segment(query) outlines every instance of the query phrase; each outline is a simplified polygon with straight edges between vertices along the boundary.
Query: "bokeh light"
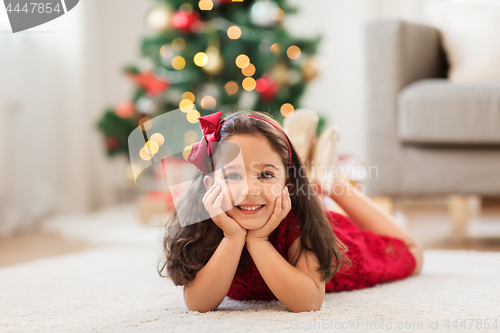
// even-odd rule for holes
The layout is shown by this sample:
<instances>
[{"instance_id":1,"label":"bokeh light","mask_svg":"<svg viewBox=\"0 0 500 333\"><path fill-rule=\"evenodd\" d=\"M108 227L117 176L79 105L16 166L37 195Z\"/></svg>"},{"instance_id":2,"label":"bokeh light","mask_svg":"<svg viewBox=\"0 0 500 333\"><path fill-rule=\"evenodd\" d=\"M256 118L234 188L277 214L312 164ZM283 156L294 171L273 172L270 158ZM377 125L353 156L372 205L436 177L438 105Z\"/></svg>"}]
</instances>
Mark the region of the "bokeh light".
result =
<instances>
[{"instance_id":1,"label":"bokeh light","mask_svg":"<svg viewBox=\"0 0 500 333\"><path fill-rule=\"evenodd\" d=\"M213 7L213 2L210 0L200 0L198 4L200 10L211 10Z\"/></svg>"},{"instance_id":2,"label":"bokeh light","mask_svg":"<svg viewBox=\"0 0 500 333\"><path fill-rule=\"evenodd\" d=\"M294 109L293 105L289 103L286 103L282 105L280 109L281 114L286 117L292 115L294 111Z\"/></svg>"},{"instance_id":3,"label":"bokeh light","mask_svg":"<svg viewBox=\"0 0 500 333\"><path fill-rule=\"evenodd\" d=\"M156 141L152 140L147 141L144 146L146 152L149 154L153 154L153 155L157 153L159 149L159 145Z\"/></svg>"},{"instance_id":4,"label":"bokeh light","mask_svg":"<svg viewBox=\"0 0 500 333\"><path fill-rule=\"evenodd\" d=\"M294 60L299 58L301 54L301 52L300 48L294 45L291 45L287 50L287 55L289 58Z\"/></svg>"},{"instance_id":5,"label":"bokeh light","mask_svg":"<svg viewBox=\"0 0 500 333\"><path fill-rule=\"evenodd\" d=\"M224 87L225 90L228 95L233 95L237 93L239 89L239 88L238 84L234 81L230 81L226 83Z\"/></svg>"},{"instance_id":6,"label":"bokeh light","mask_svg":"<svg viewBox=\"0 0 500 333\"><path fill-rule=\"evenodd\" d=\"M196 110L192 110L187 113L186 117L188 121L188 122L193 123L193 124L198 122L198 118L201 116L199 112Z\"/></svg>"},{"instance_id":7,"label":"bokeh light","mask_svg":"<svg viewBox=\"0 0 500 333\"><path fill-rule=\"evenodd\" d=\"M184 68L186 63L183 57L179 56L177 56L173 58L171 64L174 69L179 70L183 69Z\"/></svg>"},{"instance_id":8,"label":"bokeh light","mask_svg":"<svg viewBox=\"0 0 500 333\"><path fill-rule=\"evenodd\" d=\"M179 104L179 107L182 112L187 113L193 110L194 106L192 101L188 99L182 99Z\"/></svg>"},{"instance_id":9,"label":"bokeh light","mask_svg":"<svg viewBox=\"0 0 500 333\"><path fill-rule=\"evenodd\" d=\"M195 100L195 95L191 92L187 91L183 93L181 97L182 100L187 99L191 101L193 104Z\"/></svg>"},{"instance_id":10,"label":"bokeh light","mask_svg":"<svg viewBox=\"0 0 500 333\"><path fill-rule=\"evenodd\" d=\"M250 63L250 60L248 56L244 54L241 54L236 58L235 62L238 68L243 68L247 67Z\"/></svg>"},{"instance_id":11,"label":"bokeh light","mask_svg":"<svg viewBox=\"0 0 500 333\"><path fill-rule=\"evenodd\" d=\"M216 102L215 98L209 95L208 95L204 97L203 97L200 103L202 108L207 109L211 109L215 108L216 104Z\"/></svg>"},{"instance_id":12,"label":"bokeh light","mask_svg":"<svg viewBox=\"0 0 500 333\"><path fill-rule=\"evenodd\" d=\"M144 160L147 161L151 160L151 159L153 156L153 154L150 154L146 152L145 147L142 147L139 152L139 156Z\"/></svg>"},{"instance_id":13,"label":"bokeh light","mask_svg":"<svg viewBox=\"0 0 500 333\"><path fill-rule=\"evenodd\" d=\"M155 133L150 137L150 141L154 141L158 143L159 146L163 145L164 141L164 138L162 134L158 133Z\"/></svg>"},{"instance_id":14,"label":"bokeh light","mask_svg":"<svg viewBox=\"0 0 500 333\"><path fill-rule=\"evenodd\" d=\"M237 26L232 26L228 28L227 33L228 37L233 40L236 39L240 38L241 34L241 29Z\"/></svg>"},{"instance_id":15,"label":"bokeh light","mask_svg":"<svg viewBox=\"0 0 500 333\"><path fill-rule=\"evenodd\" d=\"M206 53L202 52L198 52L194 57L194 61L195 65L201 67L205 66L208 62L208 57Z\"/></svg>"},{"instance_id":16,"label":"bokeh light","mask_svg":"<svg viewBox=\"0 0 500 333\"><path fill-rule=\"evenodd\" d=\"M255 74L256 69L254 65L250 63L247 67L243 68L242 71L243 75L247 76L251 76Z\"/></svg>"},{"instance_id":17,"label":"bokeh light","mask_svg":"<svg viewBox=\"0 0 500 333\"><path fill-rule=\"evenodd\" d=\"M256 86L256 82L254 78L250 77L246 77L242 82L242 86L246 91L250 91L254 90Z\"/></svg>"}]
</instances>

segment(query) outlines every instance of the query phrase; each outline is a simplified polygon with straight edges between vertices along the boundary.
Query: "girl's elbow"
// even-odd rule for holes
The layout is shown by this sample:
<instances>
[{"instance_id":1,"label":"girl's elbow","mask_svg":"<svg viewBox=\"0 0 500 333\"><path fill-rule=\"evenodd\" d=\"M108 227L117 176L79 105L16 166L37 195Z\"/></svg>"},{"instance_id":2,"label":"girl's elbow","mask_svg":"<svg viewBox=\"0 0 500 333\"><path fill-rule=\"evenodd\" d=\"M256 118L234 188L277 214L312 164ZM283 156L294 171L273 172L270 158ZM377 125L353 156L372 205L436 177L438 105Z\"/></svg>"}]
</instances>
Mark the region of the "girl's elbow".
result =
<instances>
[{"instance_id":1,"label":"girl's elbow","mask_svg":"<svg viewBox=\"0 0 500 333\"><path fill-rule=\"evenodd\" d=\"M307 304L303 303L296 306L293 306L287 307L290 312L296 313L303 312L318 311L321 309L323 302L323 298L325 297L321 297L320 299L314 301Z\"/></svg>"},{"instance_id":2,"label":"girl's elbow","mask_svg":"<svg viewBox=\"0 0 500 333\"><path fill-rule=\"evenodd\" d=\"M318 311L321 309L321 305L319 306L305 307L293 308L289 308L289 311L294 313L309 312L314 311Z\"/></svg>"},{"instance_id":3,"label":"girl's elbow","mask_svg":"<svg viewBox=\"0 0 500 333\"><path fill-rule=\"evenodd\" d=\"M196 311L202 313L204 313L215 310L219 305L218 303L214 308L213 304L204 304L204 302L200 302L200 297L197 297L193 295L189 295L186 291L186 287L184 287L184 301L187 308L191 311Z\"/></svg>"},{"instance_id":4,"label":"girl's elbow","mask_svg":"<svg viewBox=\"0 0 500 333\"><path fill-rule=\"evenodd\" d=\"M215 310L218 306L218 305L214 307L201 304L194 304L191 302L186 301L186 298L185 300L185 304L187 308L191 311L195 311L197 312L204 313L209 312Z\"/></svg>"},{"instance_id":5,"label":"girl's elbow","mask_svg":"<svg viewBox=\"0 0 500 333\"><path fill-rule=\"evenodd\" d=\"M201 313L205 313L215 310L216 308L211 309L209 308L205 308L191 307L187 306L190 311L195 311Z\"/></svg>"}]
</instances>

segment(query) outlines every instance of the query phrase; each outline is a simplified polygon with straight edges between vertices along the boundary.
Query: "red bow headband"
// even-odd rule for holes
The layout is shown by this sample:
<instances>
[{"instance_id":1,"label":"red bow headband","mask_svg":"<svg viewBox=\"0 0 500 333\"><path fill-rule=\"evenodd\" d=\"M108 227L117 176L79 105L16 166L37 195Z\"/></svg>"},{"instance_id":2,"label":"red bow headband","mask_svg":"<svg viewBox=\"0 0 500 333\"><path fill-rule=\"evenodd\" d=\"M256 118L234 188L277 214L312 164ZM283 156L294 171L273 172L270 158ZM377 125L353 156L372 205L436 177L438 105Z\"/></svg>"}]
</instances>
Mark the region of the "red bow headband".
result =
<instances>
[{"instance_id":1,"label":"red bow headband","mask_svg":"<svg viewBox=\"0 0 500 333\"><path fill-rule=\"evenodd\" d=\"M192 144L192 148L187 161L193 164L205 174L208 175L208 171L206 168L205 160L207 156L212 156L212 153L210 143L219 141L220 139L219 133L222 125L225 121L221 121L222 111L198 118L203 135L203 137L201 141ZM259 119L270 124L278 130L284 137L288 145L290 160L290 168L292 164L291 146L285 134L276 126L267 120L256 116L248 115L241 115L241 116Z\"/></svg>"}]
</instances>

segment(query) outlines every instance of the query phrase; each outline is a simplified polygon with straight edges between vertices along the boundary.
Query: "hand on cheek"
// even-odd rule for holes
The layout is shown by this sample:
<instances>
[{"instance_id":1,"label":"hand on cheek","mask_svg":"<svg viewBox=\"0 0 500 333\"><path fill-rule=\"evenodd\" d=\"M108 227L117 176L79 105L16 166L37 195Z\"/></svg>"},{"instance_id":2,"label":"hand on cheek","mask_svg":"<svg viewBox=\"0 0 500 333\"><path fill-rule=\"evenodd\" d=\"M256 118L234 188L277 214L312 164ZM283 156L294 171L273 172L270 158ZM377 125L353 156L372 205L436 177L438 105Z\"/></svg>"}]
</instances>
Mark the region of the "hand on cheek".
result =
<instances>
[{"instance_id":1,"label":"hand on cheek","mask_svg":"<svg viewBox=\"0 0 500 333\"><path fill-rule=\"evenodd\" d=\"M226 212L232 208L231 201L230 192L228 188L228 185L223 181L219 181L217 182L216 182L219 186L221 190L221 193L223 193L223 199L221 203L221 209L225 212Z\"/></svg>"},{"instance_id":2,"label":"hand on cheek","mask_svg":"<svg viewBox=\"0 0 500 333\"><path fill-rule=\"evenodd\" d=\"M206 210L210 215L213 222L224 232L224 236L228 238L246 238L247 230L241 227L235 220L231 218L222 210L221 205L224 198L224 193L222 193L221 188L218 184L213 184L205 194L202 200Z\"/></svg>"},{"instance_id":3,"label":"hand on cheek","mask_svg":"<svg viewBox=\"0 0 500 333\"><path fill-rule=\"evenodd\" d=\"M291 199L287 187L284 187L280 194L276 199L273 213L269 219L261 228L254 230L249 230L246 237L247 241L263 240L267 241L270 234L276 229L283 219L287 216L291 209Z\"/></svg>"}]
</instances>

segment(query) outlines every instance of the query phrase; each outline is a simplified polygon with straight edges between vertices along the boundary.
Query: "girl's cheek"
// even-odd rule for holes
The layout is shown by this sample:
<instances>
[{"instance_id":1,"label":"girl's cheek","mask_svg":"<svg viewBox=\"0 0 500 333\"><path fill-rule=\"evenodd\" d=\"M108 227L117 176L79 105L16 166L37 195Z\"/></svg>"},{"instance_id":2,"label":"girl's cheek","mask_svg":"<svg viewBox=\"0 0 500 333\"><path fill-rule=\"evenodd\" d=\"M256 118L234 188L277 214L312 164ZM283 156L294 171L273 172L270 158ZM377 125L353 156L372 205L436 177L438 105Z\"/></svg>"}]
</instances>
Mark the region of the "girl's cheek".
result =
<instances>
[{"instance_id":1,"label":"girl's cheek","mask_svg":"<svg viewBox=\"0 0 500 333\"><path fill-rule=\"evenodd\" d=\"M229 198L226 197L226 194L223 200L221 209L225 212L226 212L232 208L231 206L231 202L230 202Z\"/></svg>"},{"instance_id":2,"label":"girl's cheek","mask_svg":"<svg viewBox=\"0 0 500 333\"><path fill-rule=\"evenodd\" d=\"M249 192L246 190L246 183L242 182L231 184L223 184L222 189L224 193L224 203L228 210L239 204L245 199L244 193ZM232 197L233 202L230 201Z\"/></svg>"},{"instance_id":3,"label":"girl's cheek","mask_svg":"<svg viewBox=\"0 0 500 333\"><path fill-rule=\"evenodd\" d=\"M269 188L265 189L269 191L269 192L268 196L274 199L275 199L279 196L280 196L283 189L283 186L280 184L272 184Z\"/></svg>"}]
</instances>

